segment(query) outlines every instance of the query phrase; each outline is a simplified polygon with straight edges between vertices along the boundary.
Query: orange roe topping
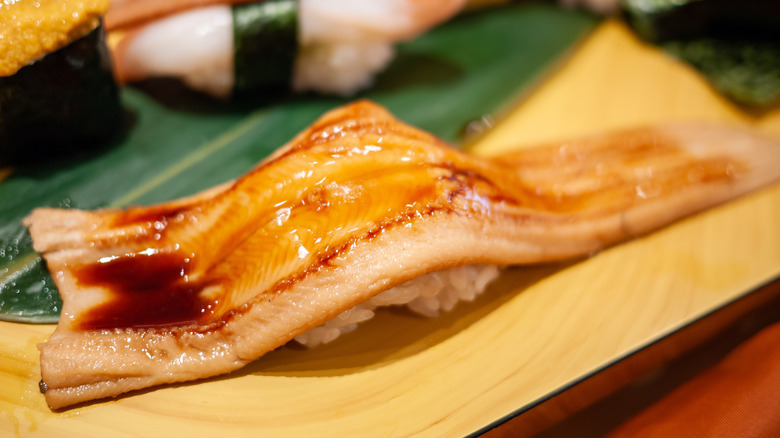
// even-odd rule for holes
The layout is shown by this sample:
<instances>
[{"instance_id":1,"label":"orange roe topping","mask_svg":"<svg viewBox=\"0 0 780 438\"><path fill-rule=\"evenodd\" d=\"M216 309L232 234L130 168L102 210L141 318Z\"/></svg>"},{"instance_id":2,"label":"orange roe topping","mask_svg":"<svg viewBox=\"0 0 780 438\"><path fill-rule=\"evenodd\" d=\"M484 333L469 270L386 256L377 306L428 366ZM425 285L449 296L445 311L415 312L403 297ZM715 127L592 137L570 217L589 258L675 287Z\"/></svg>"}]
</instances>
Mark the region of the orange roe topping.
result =
<instances>
[{"instance_id":1,"label":"orange roe topping","mask_svg":"<svg viewBox=\"0 0 780 438\"><path fill-rule=\"evenodd\" d=\"M65 46L93 30L98 26L100 17L107 11L110 0L0 0L0 76L11 76L21 68Z\"/></svg>"}]
</instances>

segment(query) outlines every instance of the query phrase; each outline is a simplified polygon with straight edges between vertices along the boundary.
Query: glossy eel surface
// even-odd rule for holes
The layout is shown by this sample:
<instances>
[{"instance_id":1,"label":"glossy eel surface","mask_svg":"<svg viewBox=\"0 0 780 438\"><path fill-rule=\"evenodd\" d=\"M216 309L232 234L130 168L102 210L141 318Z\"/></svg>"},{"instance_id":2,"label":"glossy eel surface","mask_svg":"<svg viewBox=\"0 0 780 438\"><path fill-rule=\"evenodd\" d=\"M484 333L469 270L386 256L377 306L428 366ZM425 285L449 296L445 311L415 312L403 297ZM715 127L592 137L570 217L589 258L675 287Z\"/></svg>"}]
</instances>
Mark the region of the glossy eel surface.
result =
<instances>
[{"instance_id":1,"label":"glossy eel surface","mask_svg":"<svg viewBox=\"0 0 780 438\"><path fill-rule=\"evenodd\" d=\"M452 148L431 135L397 121L382 107L363 101L331 111L241 178L188 198L148 207L94 211L37 208L26 220L37 251L42 252L64 300L62 318L49 340L40 346L42 382L49 407L57 408L161 384L202 378L232 371L388 288L433 271L471 264L526 264L580 256L649 231L777 180L780 175L780 143L741 128L704 124L674 124L619 132L486 158L470 156Z\"/></svg>"}]
</instances>

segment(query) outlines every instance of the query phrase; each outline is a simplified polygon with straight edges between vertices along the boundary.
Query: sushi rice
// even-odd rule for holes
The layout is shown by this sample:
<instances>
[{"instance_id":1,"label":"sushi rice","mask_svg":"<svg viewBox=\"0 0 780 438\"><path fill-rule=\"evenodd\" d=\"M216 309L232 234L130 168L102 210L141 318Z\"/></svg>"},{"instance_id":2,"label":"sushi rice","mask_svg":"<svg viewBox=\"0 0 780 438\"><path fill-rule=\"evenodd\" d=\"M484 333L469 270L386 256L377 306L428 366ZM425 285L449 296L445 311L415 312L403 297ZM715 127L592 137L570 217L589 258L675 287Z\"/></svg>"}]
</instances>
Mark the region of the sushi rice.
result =
<instances>
[{"instance_id":1,"label":"sushi rice","mask_svg":"<svg viewBox=\"0 0 780 438\"><path fill-rule=\"evenodd\" d=\"M217 97L228 97L232 91L234 84L233 41L232 19L230 6L219 5L190 10L161 19L147 25L134 36L130 44L126 44L121 51L114 53L117 75L122 82L130 82L151 77L174 77L179 79L190 87L210 94Z\"/></svg>"},{"instance_id":2,"label":"sushi rice","mask_svg":"<svg viewBox=\"0 0 780 438\"><path fill-rule=\"evenodd\" d=\"M410 40L454 15L465 6L465 0L425 0L421 1L401 0L368 1L360 0L300 0L299 35L301 46L294 69L293 88L296 92L310 91L347 96L372 85L375 75L386 68L394 57L394 43Z\"/></svg>"},{"instance_id":3,"label":"sushi rice","mask_svg":"<svg viewBox=\"0 0 780 438\"><path fill-rule=\"evenodd\" d=\"M357 328L358 324L373 318L376 308L388 306L406 306L414 312L427 317L437 317L441 311L450 311L460 301L472 301L485 290L488 285L499 276L499 267L495 265L468 265L434 272L418 277L380 293L366 301L341 313L324 324L295 337L295 341L309 348L331 342L341 335Z\"/></svg>"}]
</instances>

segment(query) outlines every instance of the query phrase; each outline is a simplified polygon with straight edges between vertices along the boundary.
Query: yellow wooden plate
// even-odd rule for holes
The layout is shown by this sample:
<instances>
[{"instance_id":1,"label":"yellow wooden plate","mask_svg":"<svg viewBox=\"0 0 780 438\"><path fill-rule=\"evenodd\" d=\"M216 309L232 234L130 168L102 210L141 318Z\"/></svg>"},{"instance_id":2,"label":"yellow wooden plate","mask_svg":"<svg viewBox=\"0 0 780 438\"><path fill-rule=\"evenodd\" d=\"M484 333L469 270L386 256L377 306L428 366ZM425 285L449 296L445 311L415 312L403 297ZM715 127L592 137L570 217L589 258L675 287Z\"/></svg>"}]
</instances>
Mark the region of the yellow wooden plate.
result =
<instances>
[{"instance_id":1,"label":"yellow wooden plate","mask_svg":"<svg viewBox=\"0 0 780 438\"><path fill-rule=\"evenodd\" d=\"M52 413L38 391L39 370L36 344L45 340L54 327L0 323L0 435L19 436L415 436L460 436L469 434L545 397L741 296L780 274L780 187L775 186L582 260L564 264L510 269L481 297L437 319L425 319L400 310L381 311L375 319L331 344L311 350L284 347L234 373L210 380L143 391L123 398ZM489 154L534 143L663 120L704 119L746 123L780 136L780 112L750 117L711 91L697 74L638 41L618 22L606 22L577 52L568 64L473 148L478 153Z\"/></svg>"}]
</instances>

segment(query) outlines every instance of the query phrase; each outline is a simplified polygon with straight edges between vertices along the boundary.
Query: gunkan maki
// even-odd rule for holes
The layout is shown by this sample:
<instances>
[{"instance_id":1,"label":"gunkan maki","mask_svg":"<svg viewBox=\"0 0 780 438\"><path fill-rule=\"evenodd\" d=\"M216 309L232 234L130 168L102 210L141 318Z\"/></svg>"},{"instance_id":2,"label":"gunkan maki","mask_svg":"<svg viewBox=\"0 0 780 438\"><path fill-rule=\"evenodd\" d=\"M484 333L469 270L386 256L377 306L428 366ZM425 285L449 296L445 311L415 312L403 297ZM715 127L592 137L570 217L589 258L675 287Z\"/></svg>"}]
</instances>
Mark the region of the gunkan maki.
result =
<instances>
[{"instance_id":1,"label":"gunkan maki","mask_svg":"<svg viewBox=\"0 0 780 438\"><path fill-rule=\"evenodd\" d=\"M95 147L107 141L120 129L123 118L117 87L113 77L100 17L108 10L109 0L16 0L0 2L0 67L0 161L5 164L59 157Z\"/></svg>"}]
</instances>

